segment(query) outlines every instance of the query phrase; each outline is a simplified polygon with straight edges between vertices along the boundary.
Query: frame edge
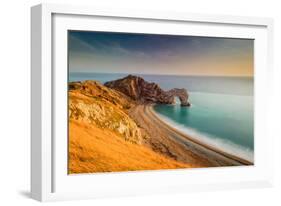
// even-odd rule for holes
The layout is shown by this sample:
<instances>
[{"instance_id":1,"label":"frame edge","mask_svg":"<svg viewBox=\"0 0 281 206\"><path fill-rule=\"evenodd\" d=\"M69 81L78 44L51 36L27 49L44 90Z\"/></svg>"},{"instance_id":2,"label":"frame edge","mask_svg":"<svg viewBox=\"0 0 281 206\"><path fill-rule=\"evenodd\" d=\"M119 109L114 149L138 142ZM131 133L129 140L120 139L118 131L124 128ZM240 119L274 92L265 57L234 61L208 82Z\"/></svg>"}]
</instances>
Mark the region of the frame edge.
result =
<instances>
[{"instance_id":1,"label":"frame edge","mask_svg":"<svg viewBox=\"0 0 281 206\"><path fill-rule=\"evenodd\" d=\"M42 201L42 142L41 127L42 119L41 110L42 112L41 102L42 98L41 97L42 93L41 88L41 83L42 47L42 5L36 5L31 8L31 198L37 200Z\"/></svg>"}]
</instances>

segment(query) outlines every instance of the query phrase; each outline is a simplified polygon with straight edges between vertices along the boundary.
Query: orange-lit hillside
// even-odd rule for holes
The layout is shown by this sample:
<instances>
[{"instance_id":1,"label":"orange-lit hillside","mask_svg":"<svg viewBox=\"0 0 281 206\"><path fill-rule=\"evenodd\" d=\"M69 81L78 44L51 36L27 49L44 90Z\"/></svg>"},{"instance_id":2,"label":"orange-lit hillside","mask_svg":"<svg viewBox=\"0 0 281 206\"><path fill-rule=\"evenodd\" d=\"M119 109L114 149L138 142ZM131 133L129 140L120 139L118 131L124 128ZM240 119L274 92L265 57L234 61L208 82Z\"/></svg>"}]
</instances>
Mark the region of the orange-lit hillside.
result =
<instances>
[{"instance_id":1,"label":"orange-lit hillside","mask_svg":"<svg viewBox=\"0 0 281 206\"><path fill-rule=\"evenodd\" d=\"M70 124L69 161L69 173L80 173L103 172L124 171L145 170L160 169L185 168L189 166L169 159L141 145L129 142L125 140L114 132L83 124L75 121L71 121Z\"/></svg>"},{"instance_id":2,"label":"orange-lit hillside","mask_svg":"<svg viewBox=\"0 0 281 206\"><path fill-rule=\"evenodd\" d=\"M181 163L157 153L142 144L142 136L140 130L134 120L127 114L127 110L135 104L135 103L124 95L116 91L107 88L97 82L91 81L81 83L71 83L69 86L69 167L69 174L78 173L107 172L162 169L187 168L189 165Z\"/></svg>"}]
</instances>

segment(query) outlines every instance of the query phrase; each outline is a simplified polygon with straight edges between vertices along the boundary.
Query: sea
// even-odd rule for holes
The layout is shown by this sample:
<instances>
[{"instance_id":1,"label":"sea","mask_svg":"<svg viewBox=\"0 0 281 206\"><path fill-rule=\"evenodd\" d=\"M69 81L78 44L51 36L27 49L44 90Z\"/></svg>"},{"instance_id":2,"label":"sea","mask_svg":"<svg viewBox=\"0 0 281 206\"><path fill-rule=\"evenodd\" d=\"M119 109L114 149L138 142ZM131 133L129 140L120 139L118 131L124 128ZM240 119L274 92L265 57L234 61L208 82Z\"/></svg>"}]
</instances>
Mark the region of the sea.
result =
<instances>
[{"instance_id":1,"label":"sea","mask_svg":"<svg viewBox=\"0 0 281 206\"><path fill-rule=\"evenodd\" d=\"M175 88L184 88L188 91L191 107L181 107L179 99L176 97L176 104L172 105L155 105L153 109L160 118L175 128L204 143L228 153L245 159L254 163L254 97L253 93L254 89L254 79L251 77L232 77L210 76L192 76L133 74L142 77L147 81L157 83L162 89L167 90ZM101 83L122 78L129 74L103 73L78 73L69 73L69 82L75 81L94 80L100 81Z\"/></svg>"}]
</instances>

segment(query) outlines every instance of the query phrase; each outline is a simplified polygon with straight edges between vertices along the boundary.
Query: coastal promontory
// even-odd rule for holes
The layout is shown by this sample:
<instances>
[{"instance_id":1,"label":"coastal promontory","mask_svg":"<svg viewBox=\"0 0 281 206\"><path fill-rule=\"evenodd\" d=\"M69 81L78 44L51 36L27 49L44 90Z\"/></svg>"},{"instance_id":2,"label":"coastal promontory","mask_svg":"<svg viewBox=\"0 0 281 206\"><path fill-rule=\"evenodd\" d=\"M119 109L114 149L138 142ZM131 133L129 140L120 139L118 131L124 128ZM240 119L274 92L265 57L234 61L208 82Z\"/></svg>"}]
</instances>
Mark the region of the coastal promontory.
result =
<instances>
[{"instance_id":1,"label":"coastal promontory","mask_svg":"<svg viewBox=\"0 0 281 206\"><path fill-rule=\"evenodd\" d=\"M137 101L142 104L145 103L168 104L175 104L175 98L178 97L181 103L181 106L190 106L190 103L188 101L188 94L185 88L181 88L183 89L176 88L166 91L163 90L157 83L145 81L142 77L131 75L124 77L124 78L112 81L106 82L104 85L109 88L116 90Z\"/></svg>"}]
</instances>

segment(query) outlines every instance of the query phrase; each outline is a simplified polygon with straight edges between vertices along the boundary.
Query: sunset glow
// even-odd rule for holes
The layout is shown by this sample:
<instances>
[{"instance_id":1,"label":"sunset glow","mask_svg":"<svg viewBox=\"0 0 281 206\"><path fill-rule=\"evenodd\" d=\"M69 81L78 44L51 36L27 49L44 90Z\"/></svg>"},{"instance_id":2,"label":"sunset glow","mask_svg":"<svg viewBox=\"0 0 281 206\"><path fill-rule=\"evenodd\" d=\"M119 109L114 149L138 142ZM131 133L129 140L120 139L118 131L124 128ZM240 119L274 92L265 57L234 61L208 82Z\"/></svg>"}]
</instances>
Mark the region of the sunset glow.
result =
<instances>
[{"instance_id":1,"label":"sunset glow","mask_svg":"<svg viewBox=\"0 0 281 206\"><path fill-rule=\"evenodd\" d=\"M253 76L253 54L254 40L248 39L239 39L189 36L156 35L148 34L136 34L120 33L73 31L69 31L69 72L100 72L117 73L170 74L182 75L227 76Z\"/></svg>"}]
</instances>

